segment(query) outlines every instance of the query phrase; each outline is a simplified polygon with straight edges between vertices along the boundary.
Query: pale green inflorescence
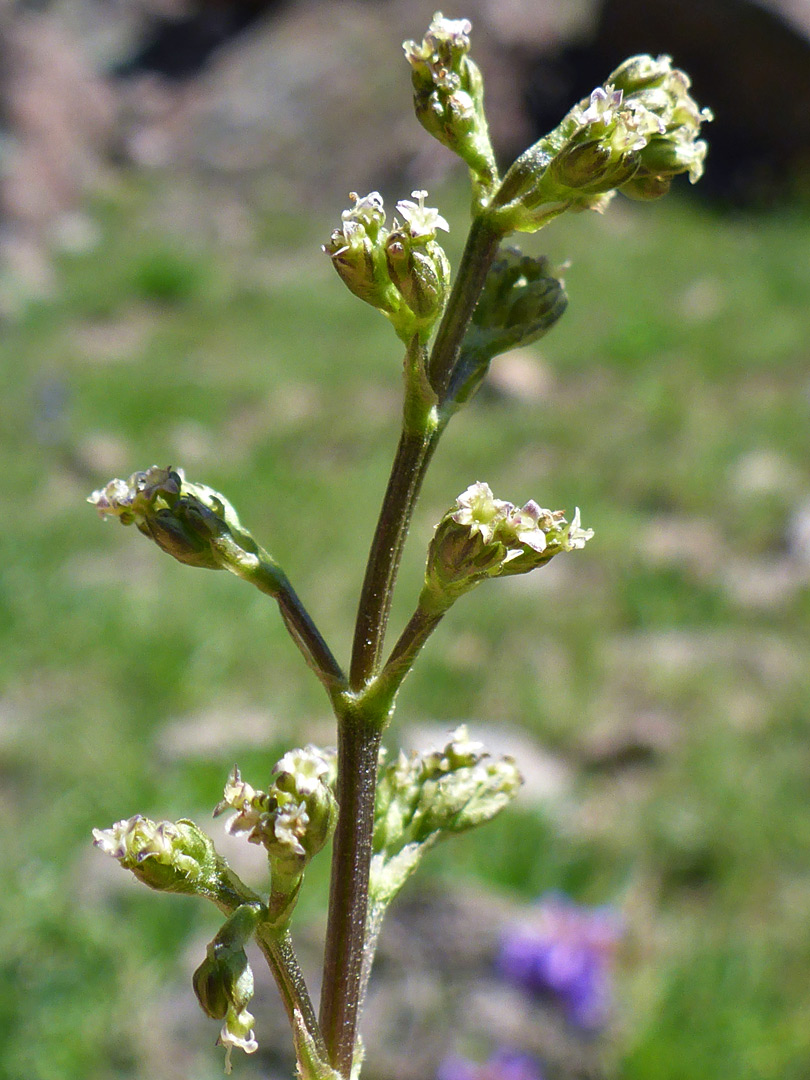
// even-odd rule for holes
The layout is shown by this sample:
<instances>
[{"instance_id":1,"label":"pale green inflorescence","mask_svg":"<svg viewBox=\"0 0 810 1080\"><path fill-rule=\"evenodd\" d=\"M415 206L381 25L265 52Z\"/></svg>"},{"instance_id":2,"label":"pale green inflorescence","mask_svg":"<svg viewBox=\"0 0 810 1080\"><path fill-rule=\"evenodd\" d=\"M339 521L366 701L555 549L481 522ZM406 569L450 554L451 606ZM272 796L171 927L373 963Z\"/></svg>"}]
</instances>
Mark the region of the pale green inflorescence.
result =
<instances>
[{"instance_id":1,"label":"pale green inflorescence","mask_svg":"<svg viewBox=\"0 0 810 1080\"><path fill-rule=\"evenodd\" d=\"M425 586L419 605L428 610L443 610L459 597L487 578L524 573L543 565L557 554L581 549L593 535L593 530L582 528L578 508L569 524L562 511L545 510L532 500L521 507L495 497L487 483L476 482L458 497L455 505L438 524L428 551Z\"/></svg>"},{"instance_id":2,"label":"pale green inflorescence","mask_svg":"<svg viewBox=\"0 0 810 1080\"><path fill-rule=\"evenodd\" d=\"M402 751L392 763L381 765L376 799L371 888L372 901L378 918L415 869L425 851L444 835L466 831L493 818L514 798L523 780L511 757L492 758L481 744L470 739L465 725L454 730L444 749L406 755Z\"/></svg>"},{"instance_id":3,"label":"pale green inflorescence","mask_svg":"<svg viewBox=\"0 0 810 1080\"><path fill-rule=\"evenodd\" d=\"M685 73L673 67L669 56L636 56L624 62L588 97L572 108L560 125L515 160L491 202L492 220L503 232L534 231L566 209L604 209L617 190L633 198L654 199L667 193L672 177L686 172L693 184L701 177L708 144L699 137L701 125L712 118L710 110L699 107L689 93L690 81Z\"/></svg>"},{"instance_id":4,"label":"pale green inflorescence","mask_svg":"<svg viewBox=\"0 0 810 1080\"><path fill-rule=\"evenodd\" d=\"M135 524L138 530L179 561L188 565L211 569L234 569L233 553L237 552L240 558L255 558L260 549L251 536L242 526L235 510L225 497L206 485L187 481L182 469L152 467L146 470L134 473L127 480L115 479L87 497L102 517L115 517L124 525Z\"/></svg>"}]
</instances>

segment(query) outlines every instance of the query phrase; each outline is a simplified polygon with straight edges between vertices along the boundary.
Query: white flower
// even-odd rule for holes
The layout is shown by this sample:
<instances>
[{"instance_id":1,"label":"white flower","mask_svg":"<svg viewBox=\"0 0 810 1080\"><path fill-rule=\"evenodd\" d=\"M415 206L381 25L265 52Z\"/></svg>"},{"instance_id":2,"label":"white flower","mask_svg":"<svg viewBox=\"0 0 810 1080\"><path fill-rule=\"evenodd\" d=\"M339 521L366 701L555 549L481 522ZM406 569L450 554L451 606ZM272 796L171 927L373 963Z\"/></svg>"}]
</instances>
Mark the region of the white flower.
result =
<instances>
[{"instance_id":1,"label":"white flower","mask_svg":"<svg viewBox=\"0 0 810 1080\"><path fill-rule=\"evenodd\" d=\"M416 202L409 200L400 200L396 205L397 210L405 220L408 226L411 236L415 238L425 237L430 238L434 237L437 229L449 230L449 226L445 218L439 214L437 209L426 207L424 201L428 193L423 190L412 191L413 198L419 201Z\"/></svg>"},{"instance_id":2,"label":"white flower","mask_svg":"<svg viewBox=\"0 0 810 1080\"><path fill-rule=\"evenodd\" d=\"M459 49L468 50L470 45L469 37L472 27L471 22L467 19L446 19L441 12L436 12L434 16L426 36L426 41L435 48L446 42Z\"/></svg>"},{"instance_id":3,"label":"white flower","mask_svg":"<svg viewBox=\"0 0 810 1080\"><path fill-rule=\"evenodd\" d=\"M459 524L469 526L471 535L480 534L485 545L491 543L498 525L516 508L510 503L495 499L489 485L484 482L475 482L456 499L457 510L452 514L452 520Z\"/></svg>"},{"instance_id":4,"label":"white flower","mask_svg":"<svg viewBox=\"0 0 810 1080\"><path fill-rule=\"evenodd\" d=\"M582 124L602 123L606 125L612 123L622 102L623 94L622 90L614 90L611 86L607 89L601 86L593 90L590 96L588 108L578 111L578 121Z\"/></svg>"},{"instance_id":5,"label":"white flower","mask_svg":"<svg viewBox=\"0 0 810 1080\"><path fill-rule=\"evenodd\" d=\"M230 1075L232 1071L231 1055L233 1048L239 1048L247 1054L253 1053L259 1048L252 1027L254 1019L251 1013L244 1009L237 1013L233 1008L229 1008L218 1041L226 1049L225 1068L225 1073Z\"/></svg>"},{"instance_id":6,"label":"white flower","mask_svg":"<svg viewBox=\"0 0 810 1080\"><path fill-rule=\"evenodd\" d=\"M580 511L577 506L573 519L569 526L566 543L566 550L579 550L583 549L587 541L593 537L594 533L593 529L582 529L580 521Z\"/></svg>"}]
</instances>

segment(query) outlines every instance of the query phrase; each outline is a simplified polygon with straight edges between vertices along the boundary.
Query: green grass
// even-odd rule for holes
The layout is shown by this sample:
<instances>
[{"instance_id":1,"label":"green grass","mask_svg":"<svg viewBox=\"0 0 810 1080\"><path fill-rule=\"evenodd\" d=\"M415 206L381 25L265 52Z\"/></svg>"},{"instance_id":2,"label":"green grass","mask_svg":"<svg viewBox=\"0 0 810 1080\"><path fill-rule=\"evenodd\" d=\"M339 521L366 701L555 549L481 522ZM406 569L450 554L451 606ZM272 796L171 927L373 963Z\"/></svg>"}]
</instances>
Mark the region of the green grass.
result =
<instances>
[{"instance_id":1,"label":"green grass","mask_svg":"<svg viewBox=\"0 0 810 1080\"><path fill-rule=\"evenodd\" d=\"M523 728L570 770L568 799L518 809L431 857L430 871L453 881L470 874L527 901L548 887L624 908L630 930L619 977L623 1009L619 1075L634 1080L803 1080L810 1072L808 959L810 888L808 565L786 553L792 516L810 501L807 449L810 282L810 215L726 218L673 199L651 207L617 203L604 218L583 214L526 241L527 249L570 261L570 310L537 354L549 386L540 400L484 393L449 427L417 513L393 619L401 624L414 600L431 526L469 482L485 478L503 498L581 510L597 536L585 552L530 578L486 585L453 610L403 690L394 739L409 723ZM248 526L281 561L341 659L346 656L365 555L397 433L400 382L398 346L383 319L347 294L317 248L340 208L325 208L322 219L268 218L256 242L237 252L148 226L151 193L133 183L96 211L104 239L94 252L60 260L61 293L6 327L0 345L0 426L4 523L0 538L0 796L4 819L0 1009L2 1080L97 1080L217 1076L221 1062L210 1046L194 1047L179 1074L160 1057L168 1022L155 1020L190 944L213 934L217 919L200 905L125 889L88 845L90 828L135 813L206 820L234 759L256 783L290 740L329 738L327 707L268 602L227 575L195 573L163 557L134 531L99 522L83 498L113 475L169 462L228 494ZM640 726L666 734L630 764L621 757ZM324 894L325 866L316 868L302 916L314 917ZM463 194L450 188L441 201L457 232L463 232ZM201 746L188 733L196 716L204 731ZM256 739L264 724L270 752Z\"/></svg>"}]
</instances>

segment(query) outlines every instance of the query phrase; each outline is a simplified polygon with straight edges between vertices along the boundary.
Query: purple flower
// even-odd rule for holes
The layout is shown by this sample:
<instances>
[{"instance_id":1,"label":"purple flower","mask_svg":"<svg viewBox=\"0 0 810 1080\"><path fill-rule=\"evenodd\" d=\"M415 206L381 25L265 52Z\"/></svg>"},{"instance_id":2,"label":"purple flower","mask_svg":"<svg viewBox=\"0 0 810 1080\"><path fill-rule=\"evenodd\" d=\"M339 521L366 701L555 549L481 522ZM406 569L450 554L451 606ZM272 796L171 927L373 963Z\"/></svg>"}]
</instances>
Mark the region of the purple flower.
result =
<instances>
[{"instance_id":1,"label":"purple flower","mask_svg":"<svg viewBox=\"0 0 810 1080\"><path fill-rule=\"evenodd\" d=\"M450 1055L442 1061L437 1072L436 1080L545 1080L538 1061L532 1056L506 1048L501 1048L493 1054L487 1062L482 1064L471 1061L458 1055Z\"/></svg>"},{"instance_id":2,"label":"purple flower","mask_svg":"<svg viewBox=\"0 0 810 1080\"><path fill-rule=\"evenodd\" d=\"M505 978L534 995L558 1003L570 1024L589 1032L595 1032L604 1027L609 1019L612 1001L612 970L614 953L621 934L621 922L615 911L608 907L589 907L578 905L562 894L550 893L539 902L529 919L508 929L501 941L497 962L498 969Z\"/></svg>"}]
</instances>

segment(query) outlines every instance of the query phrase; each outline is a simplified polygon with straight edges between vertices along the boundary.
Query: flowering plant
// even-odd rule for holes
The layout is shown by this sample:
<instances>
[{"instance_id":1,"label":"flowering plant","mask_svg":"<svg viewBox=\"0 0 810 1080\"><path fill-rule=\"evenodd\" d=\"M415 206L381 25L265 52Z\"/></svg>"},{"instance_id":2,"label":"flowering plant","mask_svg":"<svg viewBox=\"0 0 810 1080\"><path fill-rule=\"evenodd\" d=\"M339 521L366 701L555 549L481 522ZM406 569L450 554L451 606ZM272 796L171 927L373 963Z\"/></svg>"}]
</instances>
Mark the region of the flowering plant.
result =
<instances>
[{"instance_id":1,"label":"flowering plant","mask_svg":"<svg viewBox=\"0 0 810 1080\"><path fill-rule=\"evenodd\" d=\"M270 882L259 892L240 880L193 821L153 822L139 815L94 833L96 845L153 889L197 895L213 902L226 918L193 977L194 990L206 1015L223 1022L219 1040L226 1050L226 1072L234 1047L251 1054L257 1047L249 1005L254 984L244 947L255 939L271 968L290 1022L299 1072L307 1080L355 1077L363 1063L358 1024L385 909L435 842L488 821L513 798L522 780L511 758L494 759L460 727L442 749L388 759L380 744L403 681L435 627L460 597L488 579L529 573L558 555L579 552L593 535L574 514L498 499L483 481L468 486L438 523L428 549L424 583L411 617L386 655L386 633L397 573L415 504L437 443L453 415L471 400L496 355L546 334L566 310L564 283L545 258L531 257L501 245L512 232L534 232L568 210L604 210L618 189L633 198L657 199L679 172L698 179L707 147L697 135L708 114L689 97L689 79L666 58L636 57L625 62L551 133L524 152L501 179L487 129L481 73L469 54L471 23L437 14L421 44L406 42L417 117L427 130L468 164L472 185L472 222L455 280L436 234L449 226L421 190L398 202L390 224L379 192L355 196L323 248L349 290L386 316L405 348L402 432L369 555L348 669L336 659L281 567L252 537L227 499L204 484L189 482L180 468L152 468L109 483L89 497L101 515L135 527L175 559L190 566L229 571L275 600L292 638L329 697L337 722L337 751L310 746L290 751L273 767L266 790L255 789L234 767L214 814L232 810L227 829L266 850ZM289 930L308 864L333 836L332 873L319 1015L297 964ZM570 1008L581 1000L571 988Z\"/></svg>"}]
</instances>

